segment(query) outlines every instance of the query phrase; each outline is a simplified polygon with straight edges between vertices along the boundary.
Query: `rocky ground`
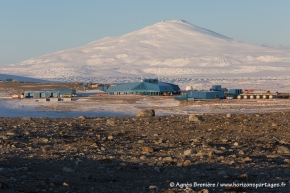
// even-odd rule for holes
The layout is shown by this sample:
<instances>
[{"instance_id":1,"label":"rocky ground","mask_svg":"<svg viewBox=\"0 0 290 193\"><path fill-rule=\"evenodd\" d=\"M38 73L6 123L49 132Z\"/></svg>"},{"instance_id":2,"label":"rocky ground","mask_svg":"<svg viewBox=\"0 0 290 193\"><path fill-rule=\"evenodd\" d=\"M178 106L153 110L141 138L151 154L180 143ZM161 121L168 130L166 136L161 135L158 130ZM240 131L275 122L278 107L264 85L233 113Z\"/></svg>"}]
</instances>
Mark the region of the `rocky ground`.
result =
<instances>
[{"instance_id":1,"label":"rocky ground","mask_svg":"<svg viewBox=\"0 0 290 193\"><path fill-rule=\"evenodd\" d=\"M290 192L289 176L290 152L289 135L290 123L290 112L249 114L181 115L146 117L125 117L107 118L85 117L60 119L52 118L0 118L0 192L84 192L164 192L168 193L189 192ZM257 188L248 186L258 186Z\"/></svg>"}]
</instances>

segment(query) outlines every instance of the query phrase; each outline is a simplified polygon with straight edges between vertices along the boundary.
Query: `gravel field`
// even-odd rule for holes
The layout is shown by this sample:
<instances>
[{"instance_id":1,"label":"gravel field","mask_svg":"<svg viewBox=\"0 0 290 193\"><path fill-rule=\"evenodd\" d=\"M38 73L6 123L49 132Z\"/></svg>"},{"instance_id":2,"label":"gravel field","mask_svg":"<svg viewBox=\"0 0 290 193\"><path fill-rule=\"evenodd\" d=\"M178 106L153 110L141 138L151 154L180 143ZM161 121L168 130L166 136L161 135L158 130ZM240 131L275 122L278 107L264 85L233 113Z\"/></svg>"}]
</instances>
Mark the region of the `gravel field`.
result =
<instances>
[{"instance_id":1,"label":"gravel field","mask_svg":"<svg viewBox=\"0 0 290 193\"><path fill-rule=\"evenodd\" d=\"M128 192L204 192L290 192L289 175L290 154L289 133L290 121L290 112L274 112L272 113L242 114L219 114L154 116L156 117L122 117L106 118L94 117L64 118L0 118L0 192ZM257 188L245 186L258 186Z\"/></svg>"}]
</instances>

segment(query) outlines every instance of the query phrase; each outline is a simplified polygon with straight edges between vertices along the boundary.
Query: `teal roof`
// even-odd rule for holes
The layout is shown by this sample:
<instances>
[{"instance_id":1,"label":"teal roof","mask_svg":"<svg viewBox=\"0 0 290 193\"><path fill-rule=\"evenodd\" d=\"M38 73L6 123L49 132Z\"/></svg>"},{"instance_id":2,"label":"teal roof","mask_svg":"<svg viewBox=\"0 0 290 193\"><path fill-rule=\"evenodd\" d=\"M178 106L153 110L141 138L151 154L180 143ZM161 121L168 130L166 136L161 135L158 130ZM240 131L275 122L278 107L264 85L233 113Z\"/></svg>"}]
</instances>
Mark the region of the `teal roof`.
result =
<instances>
[{"instance_id":1,"label":"teal roof","mask_svg":"<svg viewBox=\"0 0 290 193\"><path fill-rule=\"evenodd\" d=\"M28 93L39 92L43 93L44 92L60 92L60 94L70 93L75 94L76 94L76 90L74 89L61 89L57 90L58 89L54 90L36 90L30 91L32 90L28 91L24 91L24 93Z\"/></svg>"},{"instance_id":2,"label":"teal roof","mask_svg":"<svg viewBox=\"0 0 290 193\"><path fill-rule=\"evenodd\" d=\"M108 93L117 92L178 92L180 89L178 85L170 84L162 82L156 82L152 83L144 82L139 82L135 83L129 83L117 84L119 85L109 87L106 92Z\"/></svg>"}]
</instances>

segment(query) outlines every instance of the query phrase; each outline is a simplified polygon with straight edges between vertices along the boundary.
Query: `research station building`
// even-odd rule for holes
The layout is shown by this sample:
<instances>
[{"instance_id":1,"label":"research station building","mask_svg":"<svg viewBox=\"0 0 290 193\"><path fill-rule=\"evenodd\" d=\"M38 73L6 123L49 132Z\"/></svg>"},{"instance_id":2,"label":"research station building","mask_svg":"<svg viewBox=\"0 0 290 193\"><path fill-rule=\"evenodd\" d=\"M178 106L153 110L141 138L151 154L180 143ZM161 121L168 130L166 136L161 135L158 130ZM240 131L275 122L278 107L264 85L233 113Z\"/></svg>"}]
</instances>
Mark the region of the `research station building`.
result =
<instances>
[{"instance_id":1,"label":"research station building","mask_svg":"<svg viewBox=\"0 0 290 193\"><path fill-rule=\"evenodd\" d=\"M177 97L174 99L179 100L199 100L216 99L224 99L225 97L225 93L226 89L221 87L221 85L213 85L211 89L208 91L188 90L184 92L181 93L180 97Z\"/></svg>"},{"instance_id":2,"label":"research station building","mask_svg":"<svg viewBox=\"0 0 290 193\"><path fill-rule=\"evenodd\" d=\"M76 94L76 90L74 89L62 89L60 90L44 90L26 91L24 93L24 98L52 98L67 97L71 97Z\"/></svg>"},{"instance_id":3,"label":"research station building","mask_svg":"<svg viewBox=\"0 0 290 193\"><path fill-rule=\"evenodd\" d=\"M108 87L106 91L106 93L111 94L131 94L150 95L169 95L178 94L180 93L180 89L178 85L172 84L171 83L159 82L158 79L143 79L143 81L141 82L128 83L124 83L113 86Z\"/></svg>"}]
</instances>

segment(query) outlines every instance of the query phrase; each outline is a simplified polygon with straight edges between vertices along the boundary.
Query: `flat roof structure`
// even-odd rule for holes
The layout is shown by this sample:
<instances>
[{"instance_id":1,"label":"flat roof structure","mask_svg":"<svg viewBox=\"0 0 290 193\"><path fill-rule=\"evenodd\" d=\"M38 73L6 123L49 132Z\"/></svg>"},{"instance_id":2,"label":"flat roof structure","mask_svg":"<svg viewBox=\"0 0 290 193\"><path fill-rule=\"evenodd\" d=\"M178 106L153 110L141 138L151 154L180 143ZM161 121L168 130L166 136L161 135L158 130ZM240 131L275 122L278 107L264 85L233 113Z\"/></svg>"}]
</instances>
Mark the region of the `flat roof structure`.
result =
<instances>
[{"instance_id":1,"label":"flat roof structure","mask_svg":"<svg viewBox=\"0 0 290 193\"><path fill-rule=\"evenodd\" d=\"M58 90L43 90L25 91L24 94L24 98L56 98L66 96L73 96L71 95L76 94L76 90L74 89L62 89Z\"/></svg>"},{"instance_id":2,"label":"flat roof structure","mask_svg":"<svg viewBox=\"0 0 290 193\"><path fill-rule=\"evenodd\" d=\"M224 96L224 92L218 91L187 91L186 94L188 98L203 99L223 99L225 95Z\"/></svg>"}]
</instances>

